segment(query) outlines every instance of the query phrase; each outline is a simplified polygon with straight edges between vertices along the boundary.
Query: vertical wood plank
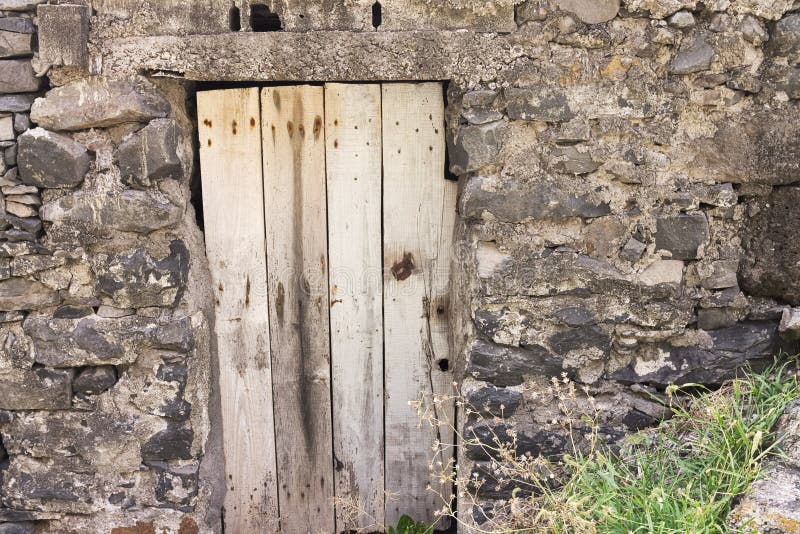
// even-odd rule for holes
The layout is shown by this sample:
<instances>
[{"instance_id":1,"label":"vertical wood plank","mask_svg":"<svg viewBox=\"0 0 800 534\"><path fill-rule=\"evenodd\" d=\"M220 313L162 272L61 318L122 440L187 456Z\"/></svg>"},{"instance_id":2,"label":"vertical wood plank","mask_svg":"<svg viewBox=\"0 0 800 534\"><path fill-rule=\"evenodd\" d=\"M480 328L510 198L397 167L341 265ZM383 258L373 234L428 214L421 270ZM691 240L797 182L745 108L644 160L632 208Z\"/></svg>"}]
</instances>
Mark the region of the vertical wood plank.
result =
<instances>
[{"instance_id":1,"label":"vertical wood plank","mask_svg":"<svg viewBox=\"0 0 800 534\"><path fill-rule=\"evenodd\" d=\"M383 189L383 220L386 423L386 489L397 494L397 499L386 502L386 518L389 525L405 512L416 519L433 523L444 502L438 493L449 499L450 487L440 483L437 476L429 471L429 464L434 461L432 447L435 440L451 444L454 436L444 428L421 422L416 408L408 404L424 395L426 400L422 410L434 413L439 420L452 419L452 405L434 405L430 402L432 394L448 394L452 392L452 373L449 369L450 343L447 337L448 284L455 205L453 184L444 180L444 117L442 87L437 83L417 84L383 84L382 89L383 151L384 180ZM446 462L448 458L438 457L434 460Z\"/></svg>"},{"instance_id":2,"label":"vertical wood plank","mask_svg":"<svg viewBox=\"0 0 800 534\"><path fill-rule=\"evenodd\" d=\"M262 89L262 122L265 218L266 222L271 346L275 403L276 440L281 529L285 533L334 532L334 527L329 328L327 236L325 178L325 152L323 87L319 86L299 85Z\"/></svg>"},{"instance_id":3,"label":"vertical wood plank","mask_svg":"<svg viewBox=\"0 0 800 534\"><path fill-rule=\"evenodd\" d=\"M331 346L332 350L334 443L336 490L338 500L357 505L364 513L355 515L345 502L337 507L337 531L366 528L384 523L383 348L381 250L381 131L380 85L375 84L327 84L325 90L327 175L329 229Z\"/></svg>"},{"instance_id":4,"label":"vertical wood plank","mask_svg":"<svg viewBox=\"0 0 800 534\"><path fill-rule=\"evenodd\" d=\"M216 305L215 329L219 358L224 450L226 466L225 526L226 532L275 532L278 527L278 508L274 438L272 384L270 353L262 191L261 144L258 88L197 92L198 125L206 243Z\"/></svg>"}]
</instances>

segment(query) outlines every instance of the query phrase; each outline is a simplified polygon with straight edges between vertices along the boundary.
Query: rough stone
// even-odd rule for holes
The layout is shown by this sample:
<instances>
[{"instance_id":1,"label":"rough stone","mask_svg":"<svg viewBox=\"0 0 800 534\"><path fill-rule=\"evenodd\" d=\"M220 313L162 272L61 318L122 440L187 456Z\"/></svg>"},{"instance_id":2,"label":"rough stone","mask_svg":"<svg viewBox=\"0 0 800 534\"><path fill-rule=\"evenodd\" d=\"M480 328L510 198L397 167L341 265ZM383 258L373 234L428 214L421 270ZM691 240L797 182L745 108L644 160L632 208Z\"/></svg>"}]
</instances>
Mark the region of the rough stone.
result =
<instances>
[{"instance_id":1,"label":"rough stone","mask_svg":"<svg viewBox=\"0 0 800 534\"><path fill-rule=\"evenodd\" d=\"M491 213L494 218L501 221L518 222L527 219L559 219L574 217L597 218L611 213L609 204L593 193L575 194L565 190L553 182L523 183L517 180L503 180L496 176L484 176L478 175L469 179L464 187L460 202L460 214L466 218L481 218L485 212Z\"/></svg>"},{"instance_id":2,"label":"rough stone","mask_svg":"<svg viewBox=\"0 0 800 534\"><path fill-rule=\"evenodd\" d=\"M712 263L712 271L708 275L703 277L701 281L702 288L710 289L723 289L738 286L737 273L739 264L739 260L720 260Z\"/></svg>"},{"instance_id":3,"label":"rough stone","mask_svg":"<svg viewBox=\"0 0 800 534\"><path fill-rule=\"evenodd\" d=\"M665 250L670 252L673 259L682 260L690 260L700 257L703 249L709 239L709 228L706 216L702 213L692 213L666 217L659 217L657 221L656 242L656 250Z\"/></svg>"},{"instance_id":4,"label":"rough stone","mask_svg":"<svg viewBox=\"0 0 800 534\"><path fill-rule=\"evenodd\" d=\"M593 312L587 309L579 307L567 307L554 311L553 316L566 325L574 327L595 324L597 323L597 318Z\"/></svg>"},{"instance_id":5,"label":"rough stone","mask_svg":"<svg viewBox=\"0 0 800 534\"><path fill-rule=\"evenodd\" d=\"M547 457L553 457L564 452L569 445L568 438L560 432L554 429L542 429L534 432L515 429L515 436L511 435L511 428L507 423L484 421L470 426L465 433L467 457L473 460L489 460L499 457L498 444L510 448L513 444L516 455L525 455L529 453L534 457L541 455ZM485 444L489 447L483 447L479 444Z\"/></svg>"},{"instance_id":6,"label":"rough stone","mask_svg":"<svg viewBox=\"0 0 800 534\"><path fill-rule=\"evenodd\" d=\"M30 34L35 33L36 29L32 19L24 17L4 17L0 19L0 30L5 31Z\"/></svg>"},{"instance_id":7,"label":"rough stone","mask_svg":"<svg viewBox=\"0 0 800 534\"><path fill-rule=\"evenodd\" d=\"M482 499L503 500L509 500L513 496L521 498L531 495L535 490L535 485L529 482L497 474L498 467L494 462L486 461L476 461L470 474L469 485L469 491ZM511 470L514 466L508 466Z\"/></svg>"},{"instance_id":8,"label":"rough stone","mask_svg":"<svg viewBox=\"0 0 800 534\"><path fill-rule=\"evenodd\" d=\"M176 423L168 423L166 429L162 430L151 437L141 446L141 455L144 460L166 460L191 459L191 446L193 438L193 433L191 429Z\"/></svg>"},{"instance_id":9,"label":"rough stone","mask_svg":"<svg viewBox=\"0 0 800 534\"><path fill-rule=\"evenodd\" d=\"M477 170L484 166L494 162L501 150L505 133L505 124L502 120L490 123L470 126L460 128L457 137L453 138L448 135L447 141L450 159L450 170L457 175Z\"/></svg>"},{"instance_id":10,"label":"rough stone","mask_svg":"<svg viewBox=\"0 0 800 534\"><path fill-rule=\"evenodd\" d=\"M695 26L695 19L692 13L688 11L682 10L677 12L668 18L669 24L675 27L683 29L684 28L689 28Z\"/></svg>"},{"instance_id":11,"label":"rough stone","mask_svg":"<svg viewBox=\"0 0 800 534\"><path fill-rule=\"evenodd\" d=\"M550 354L543 346L528 346L524 348L506 347L480 340L476 340L472 346L467 366L466 374L480 380L487 381L497 386L513 386L522 384L526 376L533 375L558 376L562 370L560 358Z\"/></svg>"},{"instance_id":12,"label":"rough stone","mask_svg":"<svg viewBox=\"0 0 800 534\"><path fill-rule=\"evenodd\" d=\"M13 116L9 115L4 117L0 116L0 141L7 141L15 139L15 134L13 126Z\"/></svg>"},{"instance_id":13,"label":"rough stone","mask_svg":"<svg viewBox=\"0 0 800 534\"><path fill-rule=\"evenodd\" d=\"M28 114L22 113L15 113L13 117L13 125L15 133L21 133L29 129L31 125Z\"/></svg>"},{"instance_id":14,"label":"rough stone","mask_svg":"<svg viewBox=\"0 0 800 534\"><path fill-rule=\"evenodd\" d=\"M41 187L71 187L81 184L90 166L90 158L85 147L68 137L39 128L35 128L26 132L19 137L19 153L18 157L20 177L24 183Z\"/></svg>"},{"instance_id":15,"label":"rough stone","mask_svg":"<svg viewBox=\"0 0 800 534\"><path fill-rule=\"evenodd\" d=\"M174 339L173 331L178 330L182 331L188 326L179 321L164 325L145 317L131 316L114 319L103 318L94 315L76 318L50 318L38 315L30 315L23 323L24 332L32 339L36 361L44 365L55 367L95 366L129 364L137 360L144 351L153 348L162 348L170 350L189 350L184 339Z\"/></svg>"},{"instance_id":16,"label":"rough stone","mask_svg":"<svg viewBox=\"0 0 800 534\"><path fill-rule=\"evenodd\" d=\"M56 370L43 368L33 369L19 369L14 368L0 370L0 409L13 410L59 410L71 408L71 401L72 393L71 389L72 373L68 370Z\"/></svg>"},{"instance_id":17,"label":"rough stone","mask_svg":"<svg viewBox=\"0 0 800 534\"><path fill-rule=\"evenodd\" d=\"M701 35L696 37L688 46L682 47L670 64L670 72L674 74L690 74L707 70L710 66L715 53L714 49L708 44L705 38Z\"/></svg>"},{"instance_id":18,"label":"rough stone","mask_svg":"<svg viewBox=\"0 0 800 534\"><path fill-rule=\"evenodd\" d=\"M697 325L699 329L706 330L712 330L734 326L737 322L738 316L727 308L702 308L698 310L698 318Z\"/></svg>"},{"instance_id":19,"label":"rough stone","mask_svg":"<svg viewBox=\"0 0 800 534\"><path fill-rule=\"evenodd\" d=\"M733 529L741 529L772 534L792 534L797 532L800 525L800 510L796 505L800 500L800 470L776 464L766 468L758 480L752 483L747 494L735 507L728 516L727 523Z\"/></svg>"},{"instance_id":20,"label":"rough stone","mask_svg":"<svg viewBox=\"0 0 800 534\"><path fill-rule=\"evenodd\" d=\"M94 367L88 367L80 371L75 378L73 382L73 391L89 394L98 394L109 389L116 383L117 377L115 368L112 366L98 366Z\"/></svg>"},{"instance_id":21,"label":"rough stone","mask_svg":"<svg viewBox=\"0 0 800 534\"><path fill-rule=\"evenodd\" d=\"M602 354L607 355L610 350L610 338L607 332L601 327L597 325L587 325L563 330L554 334L548 338L548 344L552 351L560 355L566 355L573 351L586 351L592 349L598 349Z\"/></svg>"},{"instance_id":22,"label":"rough stone","mask_svg":"<svg viewBox=\"0 0 800 534\"><path fill-rule=\"evenodd\" d=\"M176 152L178 137L177 125L173 119L157 119L152 121L144 128L133 134L120 145L117 154L117 160L122 178L128 183L136 186L143 187L149 186L153 180L168 178L180 179L182 172L181 163Z\"/></svg>"},{"instance_id":23,"label":"rough stone","mask_svg":"<svg viewBox=\"0 0 800 534\"><path fill-rule=\"evenodd\" d=\"M800 99L800 68L789 69L786 74L777 84L778 89L785 92L790 99Z\"/></svg>"},{"instance_id":24,"label":"rough stone","mask_svg":"<svg viewBox=\"0 0 800 534\"><path fill-rule=\"evenodd\" d=\"M34 217L38 215L38 210L26 204L18 203L7 199L5 203L5 209L7 213L21 218Z\"/></svg>"},{"instance_id":25,"label":"rough stone","mask_svg":"<svg viewBox=\"0 0 800 534\"><path fill-rule=\"evenodd\" d=\"M568 146L554 149L553 154L555 160L552 166L555 171L565 173L579 175L591 173L598 169L601 164L593 159L591 152L586 149L582 150L574 146Z\"/></svg>"},{"instance_id":26,"label":"rough stone","mask_svg":"<svg viewBox=\"0 0 800 534\"><path fill-rule=\"evenodd\" d=\"M800 13L794 13L785 16L774 25L768 47L772 53L778 55L787 56L796 63L800 62Z\"/></svg>"},{"instance_id":27,"label":"rough stone","mask_svg":"<svg viewBox=\"0 0 800 534\"><path fill-rule=\"evenodd\" d=\"M160 465L154 463L153 466L157 472L157 480L155 492L156 500L160 502L179 507L187 507L193 503L198 493L198 465L190 465L182 467L171 467L165 463Z\"/></svg>"},{"instance_id":28,"label":"rough stone","mask_svg":"<svg viewBox=\"0 0 800 534\"><path fill-rule=\"evenodd\" d=\"M645 244L632 237L628 239L620 252L620 257L631 262L635 262L639 260L647 247Z\"/></svg>"},{"instance_id":29,"label":"rough stone","mask_svg":"<svg viewBox=\"0 0 800 534\"><path fill-rule=\"evenodd\" d=\"M620 0L556 0L555 3L560 9L573 13L583 22L589 24L597 24L609 21L616 17L620 7Z\"/></svg>"},{"instance_id":30,"label":"rough stone","mask_svg":"<svg viewBox=\"0 0 800 534\"><path fill-rule=\"evenodd\" d=\"M712 178L720 182L784 185L800 181L800 122L793 119L798 112L797 108L791 107L782 113L770 114L762 112L744 113L738 118L727 121L720 125L712 139L708 140L699 139L695 143L695 164L702 172L704 178Z\"/></svg>"},{"instance_id":31,"label":"rough stone","mask_svg":"<svg viewBox=\"0 0 800 534\"><path fill-rule=\"evenodd\" d=\"M5 164L9 166L13 166L17 164L17 145L15 144L5 149L3 157Z\"/></svg>"},{"instance_id":32,"label":"rough stone","mask_svg":"<svg viewBox=\"0 0 800 534\"><path fill-rule=\"evenodd\" d=\"M778 446L778 453L767 460L762 473L758 480L753 483L746 494L732 511L728 518L728 526L740 528L746 524L748 529L756 528L760 532L780 534L796 532L800 521L800 516L795 505L800 498L800 402L795 400L787 406L776 425L776 442Z\"/></svg>"},{"instance_id":33,"label":"rough stone","mask_svg":"<svg viewBox=\"0 0 800 534\"><path fill-rule=\"evenodd\" d=\"M782 313L782 314L778 329L781 337L792 340L796 340L800 339L800 309L796 308L785 308Z\"/></svg>"},{"instance_id":34,"label":"rough stone","mask_svg":"<svg viewBox=\"0 0 800 534\"><path fill-rule=\"evenodd\" d=\"M92 504L92 494L96 493L98 482L94 474L85 472L70 472L65 469L54 469L52 463L45 458L33 458L25 456L14 456L3 476L4 489L3 504L11 508L51 512L60 512L88 514L96 510Z\"/></svg>"},{"instance_id":35,"label":"rough stone","mask_svg":"<svg viewBox=\"0 0 800 534\"><path fill-rule=\"evenodd\" d=\"M12 58L29 56L33 54L31 36L27 34L1 30L0 28L0 58Z\"/></svg>"},{"instance_id":36,"label":"rough stone","mask_svg":"<svg viewBox=\"0 0 800 534\"><path fill-rule=\"evenodd\" d=\"M98 293L103 296L103 303L122 308L136 308L154 306L171 306L177 303L181 296L188 277L188 252L183 242L176 240L170 243L170 253L162 258L155 258L142 249L129 254L110 255L102 254L95 257L91 260L92 269L95 274L95 286Z\"/></svg>"},{"instance_id":37,"label":"rough stone","mask_svg":"<svg viewBox=\"0 0 800 534\"><path fill-rule=\"evenodd\" d=\"M57 257L49 255L25 255L16 257L11 260L10 267L12 276L28 276L35 273L60 266L65 263L65 259L61 257Z\"/></svg>"},{"instance_id":38,"label":"rough stone","mask_svg":"<svg viewBox=\"0 0 800 534\"><path fill-rule=\"evenodd\" d=\"M771 362L777 348L777 325L772 322L742 322L733 326L710 331L701 338L704 342L685 345L671 344L667 342L645 344L639 351L630 365L611 374L611 378L627 382L639 382L665 386L670 383L682 384L687 383L718 384L733 377L738 369L747 363L753 364L754 368Z\"/></svg>"},{"instance_id":39,"label":"rough stone","mask_svg":"<svg viewBox=\"0 0 800 534\"><path fill-rule=\"evenodd\" d=\"M31 110L31 119L42 127L53 130L76 130L100 127L106 127L128 122L146 122L154 118L165 117L171 108L163 95L151 84L143 78L116 80L99 77L85 78L51 90L44 97L36 100Z\"/></svg>"},{"instance_id":40,"label":"rough stone","mask_svg":"<svg viewBox=\"0 0 800 534\"><path fill-rule=\"evenodd\" d=\"M766 198L753 201L753 205L757 208L757 213L743 225L742 242L744 253L739 265L739 283L744 291L752 295L777 298L793 305L800 305L800 242L796 237L796 229L800 221L800 187L783 187L776 190Z\"/></svg>"},{"instance_id":41,"label":"rough stone","mask_svg":"<svg viewBox=\"0 0 800 534\"><path fill-rule=\"evenodd\" d=\"M35 10L36 6L44 2L46 0L3 0L3 2L0 6L3 10L12 11L30 11Z\"/></svg>"},{"instance_id":42,"label":"rough stone","mask_svg":"<svg viewBox=\"0 0 800 534\"><path fill-rule=\"evenodd\" d=\"M512 416L520 405L522 400L522 393L520 390L508 387L502 387L489 386L473 389L467 394L466 399L470 407L474 410L479 412L485 416L491 417L495 416L500 417L508 417Z\"/></svg>"},{"instance_id":43,"label":"rough stone","mask_svg":"<svg viewBox=\"0 0 800 534\"><path fill-rule=\"evenodd\" d=\"M569 105L565 93L541 88L511 88L504 89L504 94L506 101L508 117L513 120L534 120L546 122L567 122L575 116Z\"/></svg>"},{"instance_id":44,"label":"rough stone","mask_svg":"<svg viewBox=\"0 0 800 534\"><path fill-rule=\"evenodd\" d=\"M59 301L58 293L38 282L31 280L20 278L14 278L0 281L0 311L30 310L37 309L57 304Z\"/></svg>"},{"instance_id":45,"label":"rough stone","mask_svg":"<svg viewBox=\"0 0 800 534\"><path fill-rule=\"evenodd\" d=\"M0 95L0 112L25 112L29 111L37 95L23 94L11 94L9 95Z\"/></svg>"},{"instance_id":46,"label":"rough stone","mask_svg":"<svg viewBox=\"0 0 800 534\"><path fill-rule=\"evenodd\" d=\"M469 109L462 111L462 117L467 120L471 124L476 125L480 125L498 121L503 118L503 114L498 111L494 110Z\"/></svg>"},{"instance_id":47,"label":"rough stone","mask_svg":"<svg viewBox=\"0 0 800 534\"><path fill-rule=\"evenodd\" d=\"M35 92L39 90L42 84L42 79L36 77L30 61L25 59L14 59L12 60L0 60L0 93L24 93Z\"/></svg>"},{"instance_id":48,"label":"rough stone","mask_svg":"<svg viewBox=\"0 0 800 534\"><path fill-rule=\"evenodd\" d=\"M34 534L35 524L34 522L12 522L8 523L0 523L0 534Z\"/></svg>"},{"instance_id":49,"label":"rough stone","mask_svg":"<svg viewBox=\"0 0 800 534\"><path fill-rule=\"evenodd\" d=\"M152 191L127 190L120 193L107 194L99 203L95 193L83 190L44 204L39 211L42 220L65 225L75 230L78 238L89 238L96 235L106 236L115 231L146 233L177 224L182 214L182 209L174 204L165 196Z\"/></svg>"}]
</instances>

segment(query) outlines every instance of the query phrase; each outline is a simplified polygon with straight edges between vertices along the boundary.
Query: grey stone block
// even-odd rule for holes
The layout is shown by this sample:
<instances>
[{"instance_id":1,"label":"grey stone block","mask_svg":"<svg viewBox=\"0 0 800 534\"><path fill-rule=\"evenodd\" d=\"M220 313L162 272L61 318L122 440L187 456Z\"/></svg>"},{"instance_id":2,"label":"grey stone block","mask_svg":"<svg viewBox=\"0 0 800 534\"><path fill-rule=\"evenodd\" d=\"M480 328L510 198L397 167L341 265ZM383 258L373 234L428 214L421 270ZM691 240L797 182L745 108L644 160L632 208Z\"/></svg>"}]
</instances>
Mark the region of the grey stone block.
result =
<instances>
[{"instance_id":1,"label":"grey stone block","mask_svg":"<svg viewBox=\"0 0 800 534\"><path fill-rule=\"evenodd\" d=\"M0 60L0 93L25 93L38 91L42 85L42 79L35 76L30 60L24 59L13 59L9 60Z\"/></svg>"},{"instance_id":2,"label":"grey stone block","mask_svg":"<svg viewBox=\"0 0 800 534\"><path fill-rule=\"evenodd\" d=\"M21 180L25 183L39 187L71 187L81 184L90 165L90 158L85 147L68 137L39 128L35 128L26 132L19 136L19 171Z\"/></svg>"},{"instance_id":3,"label":"grey stone block","mask_svg":"<svg viewBox=\"0 0 800 534\"><path fill-rule=\"evenodd\" d=\"M36 281L19 278L13 278L0 281L0 311L28 310L32 310L54 305L60 301L58 293L41 283Z\"/></svg>"},{"instance_id":4,"label":"grey stone block","mask_svg":"<svg viewBox=\"0 0 800 534\"><path fill-rule=\"evenodd\" d=\"M695 37L687 46L683 47L673 59L670 65L669 69L672 74L690 74L707 70L710 66L715 53L714 49L708 44L704 36L700 35Z\"/></svg>"},{"instance_id":5,"label":"grey stone block","mask_svg":"<svg viewBox=\"0 0 800 534\"><path fill-rule=\"evenodd\" d=\"M31 120L39 125L52 130L76 130L111 126L128 122L146 122L154 118L166 117L170 107L166 99L151 83L140 77L122 80L114 80L96 76L79 80L51 90L43 98L35 100L31 112Z\"/></svg>"},{"instance_id":6,"label":"grey stone block","mask_svg":"<svg viewBox=\"0 0 800 534\"><path fill-rule=\"evenodd\" d=\"M672 259L687 260L698 258L702 247L709 241L709 228L706 216L702 212L657 218L656 250L666 250L672 253Z\"/></svg>"},{"instance_id":7,"label":"grey stone block","mask_svg":"<svg viewBox=\"0 0 800 534\"><path fill-rule=\"evenodd\" d=\"M177 155L178 132L176 122L171 119L155 119L144 128L133 134L120 145L116 156L122 178L129 184L140 187L149 186L153 180L168 178L180 179L182 170L181 163Z\"/></svg>"}]
</instances>

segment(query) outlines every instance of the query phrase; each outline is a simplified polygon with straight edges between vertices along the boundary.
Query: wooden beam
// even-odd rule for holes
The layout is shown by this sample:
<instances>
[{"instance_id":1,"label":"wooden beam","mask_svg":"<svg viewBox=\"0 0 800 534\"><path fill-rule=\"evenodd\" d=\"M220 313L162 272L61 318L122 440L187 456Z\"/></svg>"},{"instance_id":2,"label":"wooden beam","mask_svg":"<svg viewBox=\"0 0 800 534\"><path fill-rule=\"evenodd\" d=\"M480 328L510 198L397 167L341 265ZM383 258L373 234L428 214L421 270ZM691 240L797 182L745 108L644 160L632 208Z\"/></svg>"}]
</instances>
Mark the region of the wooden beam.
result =
<instances>
[{"instance_id":1,"label":"wooden beam","mask_svg":"<svg viewBox=\"0 0 800 534\"><path fill-rule=\"evenodd\" d=\"M272 376L271 372L262 187L261 148L258 88L197 92L197 99L206 247L215 298L215 330L219 358L224 450L227 490L224 501L226 532L275 532L278 528L278 507L273 415Z\"/></svg>"},{"instance_id":2,"label":"wooden beam","mask_svg":"<svg viewBox=\"0 0 800 534\"><path fill-rule=\"evenodd\" d=\"M452 404L433 404L432 395L452 393L450 342L447 336L448 286L455 207L455 184L444 179L445 154L443 92L439 83L401 84L382 85L383 157L384 176L383 195L383 224L386 421L386 488L397 497L386 502L386 522L392 525L403 513L430 524L437 520L436 513L450 497L450 484L440 484L436 471L439 461L446 465L451 456L435 457L431 447L437 442L452 443L453 437L447 426L423 422L420 416L431 415L438 421L452 420ZM421 399L419 407L408 404Z\"/></svg>"},{"instance_id":3,"label":"wooden beam","mask_svg":"<svg viewBox=\"0 0 800 534\"><path fill-rule=\"evenodd\" d=\"M264 206L266 223L271 345L275 402L275 423L281 527L283 533L334 532L333 478L330 371L327 235L325 179L325 149L323 88L319 86L297 85L262 89L262 107Z\"/></svg>"},{"instance_id":4,"label":"wooden beam","mask_svg":"<svg viewBox=\"0 0 800 534\"><path fill-rule=\"evenodd\" d=\"M383 357L382 285L381 268L381 131L380 85L360 84L326 84L325 91L329 236L331 324L333 379L334 452L336 465L337 532L381 526L384 520Z\"/></svg>"}]
</instances>

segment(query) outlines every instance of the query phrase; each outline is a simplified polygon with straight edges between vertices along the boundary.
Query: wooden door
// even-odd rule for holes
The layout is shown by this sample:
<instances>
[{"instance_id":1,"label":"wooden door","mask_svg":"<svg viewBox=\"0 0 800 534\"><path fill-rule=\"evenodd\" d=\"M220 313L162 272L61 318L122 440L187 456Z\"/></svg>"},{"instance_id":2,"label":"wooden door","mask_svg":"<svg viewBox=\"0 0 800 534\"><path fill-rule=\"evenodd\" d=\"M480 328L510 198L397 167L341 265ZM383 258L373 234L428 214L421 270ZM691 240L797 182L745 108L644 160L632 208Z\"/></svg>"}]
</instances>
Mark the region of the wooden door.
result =
<instances>
[{"instance_id":1,"label":"wooden door","mask_svg":"<svg viewBox=\"0 0 800 534\"><path fill-rule=\"evenodd\" d=\"M225 466L226 493L224 507L227 532L275 532L278 528L278 508L275 443L274 438L272 376L268 311L264 213L262 188L260 108L258 88L199 92L197 98L206 247L215 301L214 325L217 342Z\"/></svg>"},{"instance_id":2,"label":"wooden door","mask_svg":"<svg viewBox=\"0 0 800 534\"><path fill-rule=\"evenodd\" d=\"M452 458L434 457L433 443L453 443L454 436L446 425L436 427L420 421L413 401L451 422L453 405L431 403L432 394L452 391L447 317L451 238L455 217L456 184L444 179L444 116L441 84L335 84L242 89L198 92L198 117L207 250L214 287L226 466L225 528L232 532L339 532L358 529L380 530L403 514L432 524L451 492L428 469L432 460L447 462Z\"/></svg>"}]
</instances>

